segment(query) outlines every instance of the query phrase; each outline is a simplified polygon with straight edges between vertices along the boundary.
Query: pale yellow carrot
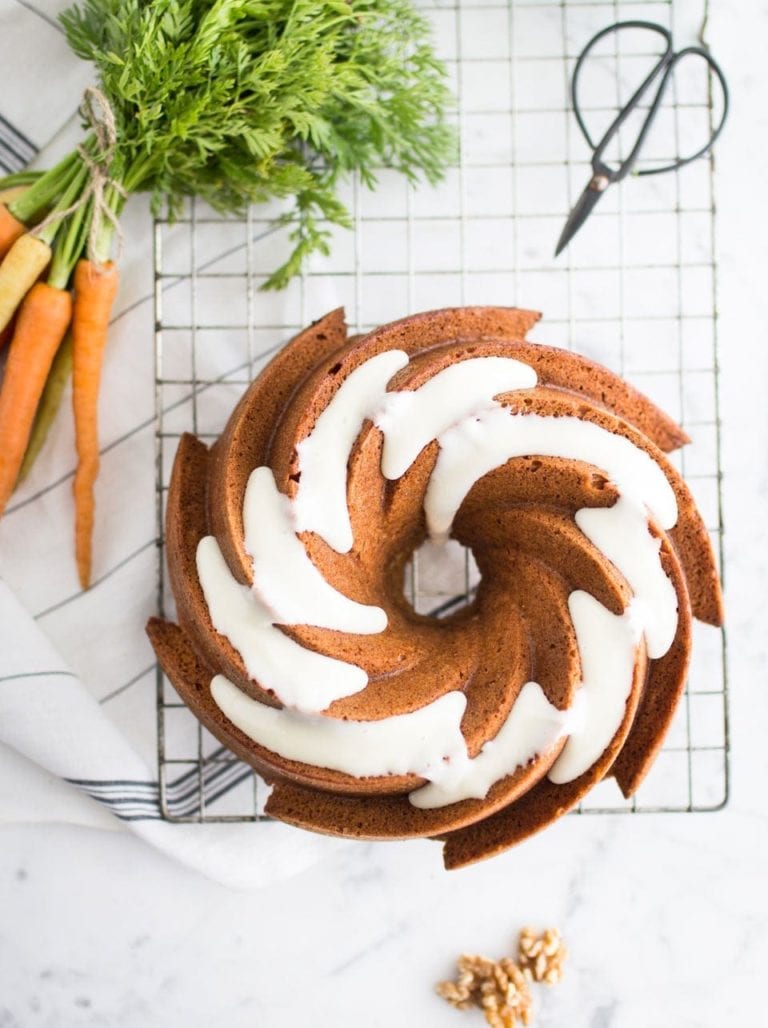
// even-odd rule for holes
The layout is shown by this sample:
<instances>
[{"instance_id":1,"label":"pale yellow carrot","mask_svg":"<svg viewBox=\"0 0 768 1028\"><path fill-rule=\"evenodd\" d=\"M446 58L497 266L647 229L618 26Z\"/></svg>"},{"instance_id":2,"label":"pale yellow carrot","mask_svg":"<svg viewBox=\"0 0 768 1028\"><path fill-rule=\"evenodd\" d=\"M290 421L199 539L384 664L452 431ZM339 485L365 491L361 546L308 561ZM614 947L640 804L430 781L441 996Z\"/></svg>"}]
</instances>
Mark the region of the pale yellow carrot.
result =
<instances>
[{"instance_id":1,"label":"pale yellow carrot","mask_svg":"<svg viewBox=\"0 0 768 1028\"><path fill-rule=\"evenodd\" d=\"M51 249L48 244L30 234L24 234L15 241L0 264L0 332L5 328L26 295L50 261Z\"/></svg>"},{"instance_id":2,"label":"pale yellow carrot","mask_svg":"<svg viewBox=\"0 0 768 1028\"><path fill-rule=\"evenodd\" d=\"M19 185L9 187L0 191L0 203L8 205L21 196L28 190L29 186L27 185Z\"/></svg>"}]
</instances>

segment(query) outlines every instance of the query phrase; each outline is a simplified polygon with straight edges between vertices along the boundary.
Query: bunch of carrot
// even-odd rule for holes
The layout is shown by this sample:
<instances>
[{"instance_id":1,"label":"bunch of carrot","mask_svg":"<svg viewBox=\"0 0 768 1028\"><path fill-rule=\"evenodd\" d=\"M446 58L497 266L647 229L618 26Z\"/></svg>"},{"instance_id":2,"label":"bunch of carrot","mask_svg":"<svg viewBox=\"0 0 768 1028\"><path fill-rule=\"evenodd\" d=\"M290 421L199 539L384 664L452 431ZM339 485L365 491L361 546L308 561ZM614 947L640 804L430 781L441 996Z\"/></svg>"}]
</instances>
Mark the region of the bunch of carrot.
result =
<instances>
[{"instance_id":1,"label":"bunch of carrot","mask_svg":"<svg viewBox=\"0 0 768 1028\"><path fill-rule=\"evenodd\" d=\"M356 171L365 185L373 188L380 167L395 168L411 181L437 182L456 153L456 135L447 115L451 104L446 71L430 44L428 23L411 0L79 0L58 16L72 52L92 65L97 85L86 90L81 110L85 134L81 145L46 172L23 172L0 182L0 302L0 340L6 334L7 357L0 389L0 514L40 448L71 373L78 461L75 480L76 560L82 586L90 584L94 489L98 466L97 397L109 315L119 281L110 251L127 195L149 193L153 212L179 217L187 198L194 195L226 215L242 215L249 204L291 200L293 205L276 222L287 229L292 248L288 259L267 278L263 288L283 288L312 253L327 253L333 226L352 226L353 219L338 194L342 178Z\"/></svg>"},{"instance_id":2,"label":"bunch of carrot","mask_svg":"<svg viewBox=\"0 0 768 1028\"><path fill-rule=\"evenodd\" d=\"M0 180L0 347L7 349L0 387L0 515L41 448L60 403L67 379L72 375L77 464L74 483L76 564L82 588L87 588L91 580L94 488L99 462L97 411L100 375L110 313L118 287L118 270L109 257L114 223L103 218L104 195L88 188L96 165L81 148L47 173L25 172Z\"/></svg>"}]
</instances>

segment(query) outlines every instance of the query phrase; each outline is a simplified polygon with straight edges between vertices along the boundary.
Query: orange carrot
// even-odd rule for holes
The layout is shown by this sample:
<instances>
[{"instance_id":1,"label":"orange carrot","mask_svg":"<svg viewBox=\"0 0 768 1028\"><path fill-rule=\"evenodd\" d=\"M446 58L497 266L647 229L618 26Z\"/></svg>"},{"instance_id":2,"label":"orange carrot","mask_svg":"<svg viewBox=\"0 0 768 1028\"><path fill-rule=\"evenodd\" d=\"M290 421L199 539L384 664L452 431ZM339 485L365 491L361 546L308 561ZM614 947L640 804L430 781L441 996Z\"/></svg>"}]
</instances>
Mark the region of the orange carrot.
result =
<instances>
[{"instance_id":1,"label":"orange carrot","mask_svg":"<svg viewBox=\"0 0 768 1028\"><path fill-rule=\"evenodd\" d=\"M75 508L75 543L77 567L81 586L88 589L91 577L94 510L94 486L99 466L98 428L97 423L99 386L110 313L118 289L119 275L116 267L111 261L102 265L83 259L77 263L74 277L75 297L72 334L73 338L73 401L78 461L74 484Z\"/></svg>"},{"instance_id":2,"label":"orange carrot","mask_svg":"<svg viewBox=\"0 0 768 1028\"><path fill-rule=\"evenodd\" d=\"M27 446L34 417L55 354L64 336L72 315L72 299L69 292L43 283L35 283L25 298L19 311L0 390L0 516L13 490Z\"/></svg>"},{"instance_id":3,"label":"orange carrot","mask_svg":"<svg viewBox=\"0 0 768 1028\"><path fill-rule=\"evenodd\" d=\"M37 458L43 448L58 413L66 386L70 380L72 369L72 332L68 332L58 350L51 366L46 384L40 399L31 431L26 453L20 469L15 488L19 487L29 473Z\"/></svg>"},{"instance_id":4,"label":"orange carrot","mask_svg":"<svg viewBox=\"0 0 768 1028\"><path fill-rule=\"evenodd\" d=\"M0 261L4 257L13 244L19 237L25 233L26 229L25 225L13 216L4 203L0 201Z\"/></svg>"}]
</instances>

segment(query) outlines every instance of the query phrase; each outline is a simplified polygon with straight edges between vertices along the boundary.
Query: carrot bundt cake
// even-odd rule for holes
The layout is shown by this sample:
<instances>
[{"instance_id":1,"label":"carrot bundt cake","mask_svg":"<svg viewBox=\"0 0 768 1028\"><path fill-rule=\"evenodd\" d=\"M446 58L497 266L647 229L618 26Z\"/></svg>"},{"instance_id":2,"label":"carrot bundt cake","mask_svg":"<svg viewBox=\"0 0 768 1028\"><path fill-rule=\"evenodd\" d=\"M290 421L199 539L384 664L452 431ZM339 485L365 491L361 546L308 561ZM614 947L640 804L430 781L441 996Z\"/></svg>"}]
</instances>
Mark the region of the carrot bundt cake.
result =
<instances>
[{"instance_id":1,"label":"carrot bundt cake","mask_svg":"<svg viewBox=\"0 0 768 1028\"><path fill-rule=\"evenodd\" d=\"M274 786L266 810L275 818L313 831L367 839L440 837L449 868L469 863L515 844L573 807L592 785L611 774L627 796L636 790L659 748L684 686L690 651L692 616L717 626L722 620L721 591L707 532L684 481L665 456L688 438L661 410L611 372L575 354L524 340L538 314L513 308L463 308L419 314L348 339L342 310L332 312L290 341L247 390L217 442L209 449L191 434L181 439L168 496L166 547L179 625L153 618L148 630L161 665L181 697L209 730ZM439 542L452 538L471 549L482 577L470 605L442 620L417 614L404 596L404 569L426 538Z\"/></svg>"}]
</instances>

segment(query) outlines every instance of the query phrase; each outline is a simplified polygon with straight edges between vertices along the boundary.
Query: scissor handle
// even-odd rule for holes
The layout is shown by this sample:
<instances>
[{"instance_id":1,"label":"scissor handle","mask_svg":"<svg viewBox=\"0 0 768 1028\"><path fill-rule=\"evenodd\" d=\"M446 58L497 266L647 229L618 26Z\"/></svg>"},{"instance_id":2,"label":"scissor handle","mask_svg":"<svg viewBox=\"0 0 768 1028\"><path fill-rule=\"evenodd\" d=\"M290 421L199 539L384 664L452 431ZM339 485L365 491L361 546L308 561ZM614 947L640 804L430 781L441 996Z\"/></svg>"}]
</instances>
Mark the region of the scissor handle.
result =
<instances>
[{"instance_id":1,"label":"scissor handle","mask_svg":"<svg viewBox=\"0 0 768 1028\"><path fill-rule=\"evenodd\" d=\"M665 94L672 72L681 59L692 54L702 57L716 76L723 90L724 104L721 120L705 145L695 153L658 168L640 170L639 175L655 174L676 169L702 156L713 144L722 131L728 111L728 91L724 76L719 66L705 49L698 47L689 47L674 53L671 32L656 23L638 20L633 20L610 25L595 35L581 52L574 69L571 86L571 97L575 116L580 129L589 146L593 149L592 167L595 175L603 177L606 184L622 180L633 168ZM662 37L666 46L646 77L621 109L598 143L594 142L582 117L578 97L578 83L582 67L595 45L608 35L629 28L648 30ZM662 77L632 150L617 168L612 168L603 162L603 155L625 121L636 108L659 75Z\"/></svg>"},{"instance_id":2,"label":"scissor handle","mask_svg":"<svg viewBox=\"0 0 768 1028\"><path fill-rule=\"evenodd\" d=\"M713 129L707 142L699 149L690 155L677 159L669 164L657 167L642 169L635 173L639 176L647 176L675 170L694 161L708 152L722 132L729 112L729 91L725 77L719 65L705 48L697 46L691 46L674 53L669 60L658 92L663 95L674 68L685 56L697 56L703 59L717 79L721 87L723 102L721 115L717 126ZM640 143L645 136L645 125L644 123ZM633 150L633 155L640 148L636 146ZM659 105L654 102L653 112Z\"/></svg>"}]
</instances>

